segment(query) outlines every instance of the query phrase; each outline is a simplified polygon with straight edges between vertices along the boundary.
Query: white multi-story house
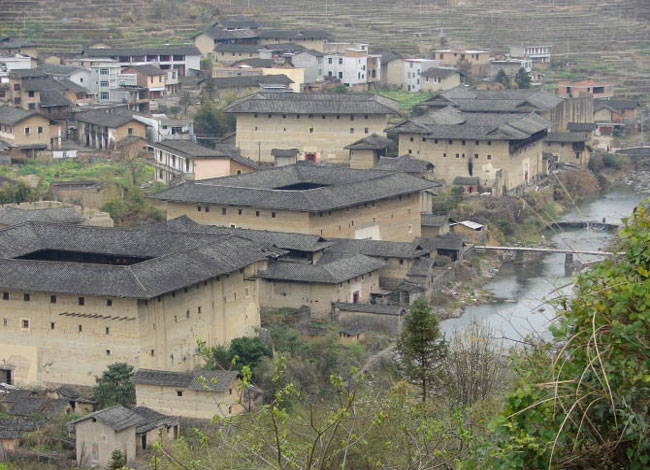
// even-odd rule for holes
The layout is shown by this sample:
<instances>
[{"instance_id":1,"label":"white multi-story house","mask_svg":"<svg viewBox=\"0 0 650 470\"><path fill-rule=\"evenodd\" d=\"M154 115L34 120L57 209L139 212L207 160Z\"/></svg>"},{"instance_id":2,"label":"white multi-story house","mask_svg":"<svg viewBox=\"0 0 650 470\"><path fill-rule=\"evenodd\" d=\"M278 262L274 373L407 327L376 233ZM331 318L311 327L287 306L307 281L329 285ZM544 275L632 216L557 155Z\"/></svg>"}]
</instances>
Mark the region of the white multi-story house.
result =
<instances>
[{"instance_id":1,"label":"white multi-story house","mask_svg":"<svg viewBox=\"0 0 650 470\"><path fill-rule=\"evenodd\" d=\"M510 47L510 55L515 58L526 59L530 60L534 64L546 64L550 63L552 46L548 45L519 45Z\"/></svg>"},{"instance_id":2,"label":"white multi-story house","mask_svg":"<svg viewBox=\"0 0 650 470\"><path fill-rule=\"evenodd\" d=\"M101 103L107 103L115 100L111 94L111 90L119 87L119 76L121 71L121 67L117 61L110 59L104 59L76 58L68 61L69 65L74 65L83 68L88 69L90 73L89 83L83 85L95 95L95 99Z\"/></svg>"},{"instance_id":3,"label":"white multi-story house","mask_svg":"<svg viewBox=\"0 0 650 470\"><path fill-rule=\"evenodd\" d=\"M191 70L200 71L201 52L194 46L162 46L164 47L146 48L100 48L86 49L83 53L85 57L92 58L97 58L112 59L117 61L121 67L125 67L146 64L155 65L162 70L176 70L181 78L189 74Z\"/></svg>"},{"instance_id":4,"label":"white multi-story house","mask_svg":"<svg viewBox=\"0 0 650 470\"><path fill-rule=\"evenodd\" d=\"M437 65L437 61L432 59L419 59L403 59L403 88L408 91L413 92L419 92L421 89L421 74L426 70Z\"/></svg>"},{"instance_id":5,"label":"white multi-story house","mask_svg":"<svg viewBox=\"0 0 650 470\"><path fill-rule=\"evenodd\" d=\"M361 84L367 84L369 76L368 65L368 44L348 43L327 43L325 46L325 54L323 60L323 74L325 78L330 77L336 78L340 80L342 84L348 87Z\"/></svg>"},{"instance_id":6,"label":"white multi-story house","mask_svg":"<svg viewBox=\"0 0 650 470\"><path fill-rule=\"evenodd\" d=\"M323 81L324 77L324 53L313 50L308 49L295 53L291 58L291 62L294 67L304 69L304 83L313 83Z\"/></svg>"}]
</instances>

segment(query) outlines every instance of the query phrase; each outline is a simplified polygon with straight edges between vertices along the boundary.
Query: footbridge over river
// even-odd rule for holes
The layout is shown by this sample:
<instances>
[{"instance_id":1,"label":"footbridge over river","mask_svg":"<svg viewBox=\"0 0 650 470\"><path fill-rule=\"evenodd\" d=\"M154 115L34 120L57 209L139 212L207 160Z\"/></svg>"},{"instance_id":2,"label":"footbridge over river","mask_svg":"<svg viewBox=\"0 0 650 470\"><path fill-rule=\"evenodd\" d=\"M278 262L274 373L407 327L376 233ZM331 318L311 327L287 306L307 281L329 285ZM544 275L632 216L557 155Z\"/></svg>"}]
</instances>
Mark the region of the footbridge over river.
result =
<instances>
[{"instance_id":1,"label":"footbridge over river","mask_svg":"<svg viewBox=\"0 0 650 470\"><path fill-rule=\"evenodd\" d=\"M597 256L612 257L623 253L619 253L600 251L578 250L556 248L536 247L506 246L497 246L475 245L474 249L478 250L495 251L529 252L546 253L561 253L565 254L565 266L569 266L573 264L573 256L577 254L590 255Z\"/></svg>"}]
</instances>

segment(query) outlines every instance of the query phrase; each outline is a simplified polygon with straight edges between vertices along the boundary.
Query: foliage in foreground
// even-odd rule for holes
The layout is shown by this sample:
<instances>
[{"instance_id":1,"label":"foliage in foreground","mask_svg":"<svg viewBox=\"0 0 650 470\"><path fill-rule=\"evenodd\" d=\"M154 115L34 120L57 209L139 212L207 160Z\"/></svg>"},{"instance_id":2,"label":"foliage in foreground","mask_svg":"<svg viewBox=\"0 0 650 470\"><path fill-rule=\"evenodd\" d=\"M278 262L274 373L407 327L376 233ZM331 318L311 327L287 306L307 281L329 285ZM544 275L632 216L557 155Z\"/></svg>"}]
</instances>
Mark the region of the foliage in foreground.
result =
<instances>
[{"instance_id":1,"label":"foliage in foreground","mask_svg":"<svg viewBox=\"0 0 650 470\"><path fill-rule=\"evenodd\" d=\"M650 467L650 217L645 207L640 206L631 220L621 232L622 243L618 250L626 252L622 259L605 261L578 277L575 296L570 300L564 299L560 323L553 331L557 344L557 351L541 350L531 352L521 370L520 384L507 396L504 410L491 426L497 440L482 450L492 468L513 469L582 469L586 468L639 470Z\"/></svg>"}]
</instances>

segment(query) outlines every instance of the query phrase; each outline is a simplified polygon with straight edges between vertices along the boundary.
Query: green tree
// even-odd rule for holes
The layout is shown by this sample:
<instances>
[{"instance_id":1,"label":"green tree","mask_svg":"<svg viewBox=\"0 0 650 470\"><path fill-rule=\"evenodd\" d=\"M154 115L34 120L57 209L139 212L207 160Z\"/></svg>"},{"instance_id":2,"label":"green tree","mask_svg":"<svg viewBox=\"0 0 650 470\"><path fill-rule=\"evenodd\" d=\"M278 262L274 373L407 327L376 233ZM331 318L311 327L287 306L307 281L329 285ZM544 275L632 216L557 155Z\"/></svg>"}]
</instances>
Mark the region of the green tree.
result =
<instances>
[{"instance_id":1,"label":"green tree","mask_svg":"<svg viewBox=\"0 0 650 470\"><path fill-rule=\"evenodd\" d=\"M109 461L108 468L110 470L119 470L123 468L126 464L126 457L121 450L114 450L111 455L111 460Z\"/></svg>"},{"instance_id":2,"label":"green tree","mask_svg":"<svg viewBox=\"0 0 650 470\"><path fill-rule=\"evenodd\" d=\"M125 363L115 363L108 366L101 377L96 378L96 383L93 396L101 408L104 408L116 405L129 406L135 404L135 389L134 385L131 381L133 374L133 367Z\"/></svg>"},{"instance_id":3,"label":"green tree","mask_svg":"<svg viewBox=\"0 0 650 470\"><path fill-rule=\"evenodd\" d=\"M258 337L240 337L232 340L228 351L233 358L237 357L237 364L241 364L243 366L248 366L253 370L264 356L271 356L271 352L267 345L262 342Z\"/></svg>"},{"instance_id":4,"label":"green tree","mask_svg":"<svg viewBox=\"0 0 650 470\"><path fill-rule=\"evenodd\" d=\"M421 388L422 402L426 401L431 392L431 387L439 380L443 368L442 360L446 357L447 345L439 329L439 320L432 312L430 307L425 298L421 297L414 302L405 318L404 326L397 343L397 350L406 375L410 380Z\"/></svg>"},{"instance_id":5,"label":"green tree","mask_svg":"<svg viewBox=\"0 0 650 470\"><path fill-rule=\"evenodd\" d=\"M234 130L235 126L234 118L226 113L215 104L212 100L209 99L204 101L197 111L193 116L195 132L198 136L217 137L222 136Z\"/></svg>"},{"instance_id":6,"label":"green tree","mask_svg":"<svg viewBox=\"0 0 650 470\"><path fill-rule=\"evenodd\" d=\"M500 69L495 78L496 82L501 84L507 89L511 88L511 81L509 77L508 77L503 69Z\"/></svg>"},{"instance_id":7,"label":"green tree","mask_svg":"<svg viewBox=\"0 0 650 470\"><path fill-rule=\"evenodd\" d=\"M644 203L637 208L632 220L620 231L621 245L614 250L626 253L614 260L605 260L577 278L575 295L570 299L560 299L560 322L552 329L558 349L540 348L526 355L517 368L520 377L518 385L506 397L505 408L492 424L494 447L485 449L488 468L541 470L546 469L589 469L615 470L622 469L640 470L650 468L650 323L650 215Z\"/></svg>"},{"instance_id":8,"label":"green tree","mask_svg":"<svg viewBox=\"0 0 650 470\"><path fill-rule=\"evenodd\" d=\"M11 203L33 202L36 198L36 191L26 183L22 181L18 181L14 183L5 182L0 185L0 203L4 204Z\"/></svg>"},{"instance_id":9,"label":"green tree","mask_svg":"<svg viewBox=\"0 0 650 470\"><path fill-rule=\"evenodd\" d=\"M519 89L526 89L530 88L531 84L531 77L522 66L517 72L514 78L514 80L517 85Z\"/></svg>"}]
</instances>

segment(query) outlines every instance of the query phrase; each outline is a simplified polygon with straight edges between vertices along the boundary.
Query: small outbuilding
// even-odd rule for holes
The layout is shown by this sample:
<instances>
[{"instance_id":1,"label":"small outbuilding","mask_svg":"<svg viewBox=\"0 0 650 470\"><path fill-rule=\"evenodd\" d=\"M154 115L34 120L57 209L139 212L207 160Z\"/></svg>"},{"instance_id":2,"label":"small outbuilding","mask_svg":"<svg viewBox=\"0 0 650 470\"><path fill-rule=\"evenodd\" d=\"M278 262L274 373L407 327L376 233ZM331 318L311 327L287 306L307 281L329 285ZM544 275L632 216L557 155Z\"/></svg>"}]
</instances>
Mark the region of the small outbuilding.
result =
<instances>
[{"instance_id":1,"label":"small outbuilding","mask_svg":"<svg viewBox=\"0 0 650 470\"><path fill-rule=\"evenodd\" d=\"M136 456L136 427L141 425L142 419L138 414L122 406L117 406L89 414L71 422L75 429L76 451L77 465L84 467L95 467L106 468L111 460L112 453L116 450L121 451L125 457L128 464L133 463Z\"/></svg>"}]
</instances>

